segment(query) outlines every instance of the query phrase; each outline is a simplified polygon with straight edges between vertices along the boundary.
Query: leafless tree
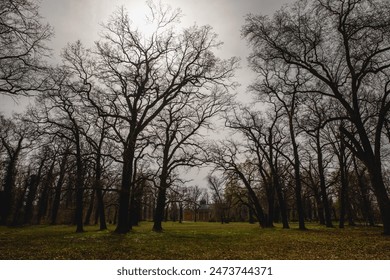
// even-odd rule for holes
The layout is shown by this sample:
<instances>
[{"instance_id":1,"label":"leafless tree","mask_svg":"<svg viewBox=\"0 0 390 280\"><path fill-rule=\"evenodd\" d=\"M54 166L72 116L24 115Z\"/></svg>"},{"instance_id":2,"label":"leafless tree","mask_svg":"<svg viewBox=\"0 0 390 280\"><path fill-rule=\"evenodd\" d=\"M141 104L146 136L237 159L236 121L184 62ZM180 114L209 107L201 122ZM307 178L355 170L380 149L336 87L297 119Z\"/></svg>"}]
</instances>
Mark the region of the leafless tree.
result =
<instances>
[{"instance_id":1,"label":"leafless tree","mask_svg":"<svg viewBox=\"0 0 390 280\"><path fill-rule=\"evenodd\" d=\"M169 181L172 181L173 173L180 167L187 168L200 166L203 162L202 155L204 152L204 147L202 129L210 129L212 118L225 109L230 99L225 92L214 91L216 92L203 94L199 93L186 94L179 97L174 101L168 104L152 124L152 146L154 147L150 157L156 160L158 167L158 172L159 181L157 201L153 231L162 231L161 221L163 220L166 197L166 192L170 185Z\"/></svg>"},{"instance_id":2,"label":"leafless tree","mask_svg":"<svg viewBox=\"0 0 390 280\"><path fill-rule=\"evenodd\" d=\"M254 213L261 227L267 227L266 219L264 213L263 207L256 191L256 183L258 183L258 175L257 168L253 163L253 159L249 157L242 151L242 147L236 142L232 140L227 141L222 141L211 145L208 149L209 156L208 161L214 165L216 170L221 171L224 175L235 179L244 185L248 193L249 203L254 209Z\"/></svg>"},{"instance_id":3,"label":"leafless tree","mask_svg":"<svg viewBox=\"0 0 390 280\"><path fill-rule=\"evenodd\" d=\"M0 223L3 225L7 224L10 220L12 213L12 208L15 201L14 198L15 187L18 170L18 165L22 152L31 148L32 143L34 136L32 129L24 122L21 115L14 115L12 120L1 115L0 116L0 144L5 151L6 156L4 164L5 167L1 194L1 209L0 207L1 218Z\"/></svg>"},{"instance_id":4,"label":"leafless tree","mask_svg":"<svg viewBox=\"0 0 390 280\"><path fill-rule=\"evenodd\" d=\"M3 0L0 4L0 93L11 95L28 94L42 89L45 83L46 71L46 67L44 63L44 58L49 55L49 51L46 45L48 40L52 37L53 32L50 26L42 23L42 19L39 14L37 1L33 0Z\"/></svg>"},{"instance_id":5,"label":"leafless tree","mask_svg":"<svg viewBox=\"0 0 390 280\"><path fill-rule=\"evenodd\" d=\"M275 193L277 196L278 202L281 213L283 225L284 228L289 228L288 222L286 202L282 187L280 162L286 145L286 137L284 129L284 125L281 120L283 116L282 109L274 104L268 109L267 114L262 115L260 111L244 107L233 110L233 114L228 117L225 125L230 128L241 133L244 138L248 150L254 155L253 164L257 167L259 175L262 179L268 204L268 215L267 226L273 227L274 215Z\"/></svg>"},{"instance_id":6,"label":"leafless tree","mask_svg":"<svg viewBox=\"0 0 390 280\"><path fill-rule=\"evenodd\" d=\"M330 142L324 141L323 133L326 133L323 128L332 116L332 105L329 99L316 95L306 97L305 105L298 117L300 118L299 125L305 132L309 138L307 142L314 152L316 156L316 165L313 165L311 160L308 164L310 170L307 170L308 174L312 174L311 171L315 170L317 174L316 176L319 180L319 195L315 196L320 200L318 202L320 215L322 215L325 223L327 227L333 227L329 200L329 196L327 191L326 174L326 167L330 164L332 157L326 158L325 151L325 146L329 146Z\"/></svg>"},{"instance_id":7,"label":"leafless tree","mask_svg":"<svg viewBox=\"0 0 390 280\"><path fill-rule=\"evenodd\" d=\"M74 157L76 162L76 179L75 183L76 195L76 203L75 220L77 227L76 232L83 232L83 207L84 179L85 171L84 169L85 139L86 132L92 124L84 121L83 116L84 104L78 91L74 88L71 75L64 66L52 70L51 77L52 89L37 97L37 109L31 114L35 117L34 121L38 123L46 134L53 135L66 139L73 144L73 148L71 153Z\"/></svg>"},{"instance_id":8,"label":"leafless tree","mask_svg":"<svg viewBox=\"0 0 390 280\"><path fill-rule=\"evenodd\" d=\"M156 26L151 35L141 34L133 25L124 9L119 9L104 26L101 39L96 46L97 67L98 71L97 78L102 84L101 89L90 93L89 97L90 101L98 110L100 116L106 117L110 127L117 140L122 146L123 165L118 218L117 233L127 233L131 228L129 213L131 193L135 183L135 160L139 156L140 148L146 140L145 130L166 106L182 95L193 94L217 86L224 88L231 86L229 80L237 64L237 59L234 58L226 61L218 59L212 52L221 44L217 39L211 28L207 26L201 27L195 26L185 29L179 33L172 30L180 15L179 11L160 6L157 10L151 4L152 18Z\"/></svg>"},{"instance_id":9,"label":"leafless tree","mask_svg":"<svg viewBox=\"0 0 390 280\"><path fill-rule=\"evenodd\" d=\"M309 1L301 0L276 12L272 18L259 15L249 15L242 32L255 49L252 58L260 63L279 63L283 68L287 65L298 68L305 75L310 75L315 80L314 85L321 85L311 90L335 100L343 107L342 117L350 124L341 127L342 133L346 139L345 146L353 152L366 166L370 175L371 182L380 208L385 234L390 234L390 199L383 178L381 149L383 139L382 135L387 114L390 108L389 89L389 74L390 36L388 31L390 26L390 20L388 16L390 8L386 1L361 0L344 0L340 1L324 0L315 0Z\"/></svg>"}]
</instances>

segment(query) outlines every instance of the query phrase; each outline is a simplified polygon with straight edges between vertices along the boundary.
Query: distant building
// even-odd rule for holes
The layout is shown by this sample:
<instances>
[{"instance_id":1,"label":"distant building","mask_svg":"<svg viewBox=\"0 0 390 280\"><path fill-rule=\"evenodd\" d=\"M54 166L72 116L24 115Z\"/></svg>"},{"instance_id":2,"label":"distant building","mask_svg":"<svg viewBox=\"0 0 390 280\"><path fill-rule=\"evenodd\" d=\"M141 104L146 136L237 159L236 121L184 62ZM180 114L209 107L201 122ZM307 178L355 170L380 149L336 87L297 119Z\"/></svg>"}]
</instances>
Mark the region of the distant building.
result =
<instances>
[{"instance_id":1,"label":"distant building","mask_svg":"<svg viewBox=\"0 0 390 280\"><path fill-rule=\"evenodd\" d=\"M199 207L198 205L197 210L192 209L188 208L185 208L183 217L184 221L197 221L208 222L213 220L214 218L214 209L213 204L206 204L206 201L201 201Z\"/></svg>"}]
</instances>

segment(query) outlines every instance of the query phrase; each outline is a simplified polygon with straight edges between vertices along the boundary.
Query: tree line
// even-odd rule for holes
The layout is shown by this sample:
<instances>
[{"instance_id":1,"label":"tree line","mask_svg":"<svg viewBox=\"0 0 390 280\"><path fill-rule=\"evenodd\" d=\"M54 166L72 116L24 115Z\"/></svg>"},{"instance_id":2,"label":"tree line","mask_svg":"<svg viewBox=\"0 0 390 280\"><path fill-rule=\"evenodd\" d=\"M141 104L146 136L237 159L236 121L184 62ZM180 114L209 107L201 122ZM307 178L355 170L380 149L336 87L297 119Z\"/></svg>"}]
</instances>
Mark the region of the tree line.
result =
<instances>
[{"instance_id":1,"label":"tree line","mask_svg":"<svg viewBox=\"0 0 390 280\"><path fill-rule=\"evenodd\" d=\"M67 222L75 224L78 232L82 232L84 224L99 223L101 229L106 229L107 219L116 224L116 233L128 233L142 218L141 212L152 208L153 231L163 231L162 222L170 218L181 221L184 207L191 208L196 213L209 195L220 221L228 223L236 209L246 209L248 222L256 222L262 227L271 227L280 221L285 229L295 219L303 231L307 221L317 221L327 227L351 225L362 222L371 226L382 223L385 234L390 234L390 208L387 158L389 135L388 112L390 108L389 96L390 12L386 1L360 0L301 0L283 7L271 16L248 14L241 34L252 50L248 63L257 76L246 94L252 101L250 105L239 101L234 75L239 63L239 58L221 59L216 55L221 43L210 26L194 26L177 29L182 11L160 4L148 3L151 12L148 20L154 31L148 33L136 28L125 9L119 8L102 27L100 38L92 48L87 48L79 41L67 45L62 52L62 65L53 66L46 62L49 52L46 45L53 33L50 26L42 24L37 5L30 1L8 0L1 4L0 91L8 95L35 95L35 102L24 113L10 117L1 116L0 136L1 224L11 225ZM190 185L184 176L190 169L208 165L211 171L207 179L208 190ZM223 134L223 141L207 136L213 129ZM224 128L216 126L222 119Z\"/></svg>"}]
</instances>

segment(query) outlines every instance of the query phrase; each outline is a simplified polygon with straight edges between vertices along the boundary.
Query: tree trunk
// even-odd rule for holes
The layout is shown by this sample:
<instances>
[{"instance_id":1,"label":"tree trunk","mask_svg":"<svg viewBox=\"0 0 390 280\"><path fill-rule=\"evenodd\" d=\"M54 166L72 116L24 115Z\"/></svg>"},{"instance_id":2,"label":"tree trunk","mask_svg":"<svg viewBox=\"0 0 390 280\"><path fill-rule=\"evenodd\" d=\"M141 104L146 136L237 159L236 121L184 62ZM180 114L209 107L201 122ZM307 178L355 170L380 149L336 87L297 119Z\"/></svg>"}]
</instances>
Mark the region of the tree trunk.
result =
<instances>
[{"instance_id":1,"label":"tree trunk","mask_svg":"<svg viewBox=\"0 0 390 280\"><path fill-rule=\"evenodd\" d=\"M76 148L77 152L76 157L76 163L77 167L76 174L76 203L75 220L77 228L76 229L76 233L80 233L84 231L83 226L83 198L84 190L83 165L81 151L80 142L77 138L76 141Z\"/></svg>"},{"instance_id":2,"label":"tree trunk","mask_svg":"<svg viewBox=\"0 0 390 280\"><path fill-rule=\"evenodd\" d=\"M260 227L264 228L267 226L265 217L263 209L258 198L249 183L246 179L244 175L238 170L235 171L237 171L240 178L244 184L248 192L249 200L253 205L255 209L255 215L258 220Z\"/></svg>"},{"instance_id":3,"label":"tree trunk","mask_svg":"<svg viewBox=\"0 0 390 280\"><path fill-rule=\"evenodd\" d=\"M181 203L179 203L179 223L182 223L183 219L183 204Z\"/></svg>"},{"instance_id":4,"label":"tree trunk","mask_svg":"<svg viewBox=\"0 0 390 280\"><path fill-rule=\"evenodd\" d=\"M133 175L133 167L134 153L131 149L127 149L124 153L124 161L123 165L122 174L121 188L119 194L119 206L118 213L117 226L114 232L121 234L125 234L129 232L132 228L132 224L130 223L129 214L130 200L132 179Z\"/></svg>"},{"instance_id":5,"label":"tree trunk","mask_svg":"<svg viewBox=\"0 0 390 280\"><path fill-rule=\"evenodd\" d=\"M107 228L105 213L105 209L103 196L100 184L99 182L99 185L96 190L97 202L97 209L99 217L99 225L100 225L99 229L102 230L106 230Z\"/></svg>"},{"instance_id":6,"label":"tree trunk","mask_svg":"<svg viewBox=\"0 0 390 280\"><path fill-rule=\"evenodd\" d=\"M30 178L28 195L27 195L24 213L24 224L30 224L32 220L33 216L33 203L36 197L37 190L40 180L42 165L43 167L44 162L42 160L42 162L37 175L31 175Z\"/></svg>"},{"instance_id":7,"label":"tree trunk","mask_svg":"<svg viewBox=\"0 0 390 280\"><path fill-rule=\"evenodd\" d=\"M46 214L47 213L48 201L48 194L49 190L53 184L54 176L53 172L55 163L55 159L53 159L53 161L50 167L44 183L40 194L40 198L38 202L38 204L37 223L40 224L42 219Z\"/></svg>"},{"instance_id":8,"label":"tree trunk","mask_svg":"<svg viewBox=\"0 0 390 280\"><path fill-rule=\"evenodd\" d=\"M326 188L325 176L325 172L323 164L323 155L321 145L319 131L316 136L316 143L317 149L318 167L320 183L320 187L322 200L322 204L324 209L325 215L325 221L326 227L333 227L332 221L331 218L331 212L329 204L328 196Z\"/></svg>"},{"instance_id":9,"label":"tree trunk","mask_svg":"<svg viewBox=\"0 0 390 280\"><path fill-rule=\"evenodd\" d=\"M277 195L280 213L281 214L283 227L284 229L288 229L289 227L288 217L286 204L282 188L278 177L277 172L275 172L274 178L273 180L274 182Z\"/></svg>"},{"instance_id":10,"label":"tree trunk","mask_svg":"<svg viewBox=\"0 0 390 280\"><path fill-rule=\"evenodd\" d=\"M17 194L15 194L15 204L13 208L13 216L11 224L12 226L16 226L22 224L22 214L21 212L23 208L23 204L25 203L25 198L27 191L30 187L29 177L30 177L28 173L26 181L25 179L24 186L22 189L20 188L17 189ZM27 172L30 173L30 170Z\"/></svg>"},{"instance_id":11,"label":"tree trunk","mask_svg":"<svg viewBox=\"0 0 390 280\"><path fill-rule=\"evenodd\" d=\"M373 186L374 191L377 198L378 203L381 214L383 226L384 228L383 234L386 235L390 235L390 202L383 179L381 169L374 165L369 168L368 169L370 176L371 182Z\"/></svg>"},{"instance_id":12,"label":"tree trunk","mask_svg":"<svg viewBox=\"0 0 390 280\"><path fill-rule=\"evenodd\" d=\"M66 154L64 154L60 164L59 176L55 189L55 193L52 207L51 220L51 224L54 225L57 223L58 210L59 210L61 198L62 188L65 179L66 171L66 167L68 160L68 155L69 151L67 149L65 153Z\"/></svg>"},{"instance_id":13,"label":"tree trunk","mask_svg":"<svg viewBox=\"0 0 390 280\"><path fill-rule=\"evenodd\" d=\"M267 194L268 210L268 214L266 224L267 227L274 227L273 223L274 219L275 198L275 191L274 184L269 184L269 185L266 192Z\"/></svg>"},{"instance_id":14,"label":"tree trunk","mask_svg":"<svg viewBox=\"0 0 390 280\"><path fill-rule=\"evenodd\" d=\"M5 225L7 224L11 214L13 203L13 193L15 185L16 173L16 165L20 149L16 150L18 151L15 151L14 155L10 157L6 170L6 172L3 187L3 205L0 206L1 208L1 216L0 225Z\"/></svg>"},{"instance_id":15,"label":"tree trunk","mask_svg":"<svg viewBox=\"0 0 390 280\"><path fill-rule=\"evenodd\" d=\"M372 208L371 203L369 197L369 188L366 181L365 173L363 170L360 175L356 161L354 161L355 165L355 171L358 178L359 188L360 190L363 207L362 208L363 216L370 226L374 226L375 225L374 218L372 212Z\"/></svg>"},{"instance_id":16,"label":"tree trunk","mask_svg":"<svg viewBox=\"0 0 390 280\"><path fill-rule=\"evenodd\" d=\"M305 223L304 209L302 199L302 185L300 173L300 163L298 151L298 147L296 143L294 137L293 143L294 159L295 191L296 205L298 214L299 228L301 230L306 230Z\"/></svg>"},{"instance_id":17,"label":"tree trunk","mask_svg":"<svg viewBox=\"0 0 390 280\"><path fill-rule=\"evenodd\" d=\"M316 187L314 191L314 196L317 206L317 210L318 218L320 225L326 225L325 220L324 212L323 201L321 198L321 195L319 193L317 188Z\"/></svg>"},{"instance_id":18,"label":"tree trunk","mask_svg":"<svg viewBox=\"0 0 390 280\"><path fill-rule=\"evenodd\" d=\"M339 228L344 228L345 224L345 217L347 209L346 203L347 203L346 197L348 194L348 180L346 167L346 163L344 151L345 147L344 148L343 140L341 140L341 145L339 158L340 178L341 183L340 194L340 213L339 224Z\"/></svg>"},{"instance_id":19,"label":"tree trunk","mask_svg":"<svg viewBox=\"0 0 390 280\"><path fill-rule=\"evenodd\" d=\"M91 193L90 198L90 202L85 216L84 225L90 225L91 218L94 206L95 206L95 190L92 190Z\"/></svg>"}]
</instances>

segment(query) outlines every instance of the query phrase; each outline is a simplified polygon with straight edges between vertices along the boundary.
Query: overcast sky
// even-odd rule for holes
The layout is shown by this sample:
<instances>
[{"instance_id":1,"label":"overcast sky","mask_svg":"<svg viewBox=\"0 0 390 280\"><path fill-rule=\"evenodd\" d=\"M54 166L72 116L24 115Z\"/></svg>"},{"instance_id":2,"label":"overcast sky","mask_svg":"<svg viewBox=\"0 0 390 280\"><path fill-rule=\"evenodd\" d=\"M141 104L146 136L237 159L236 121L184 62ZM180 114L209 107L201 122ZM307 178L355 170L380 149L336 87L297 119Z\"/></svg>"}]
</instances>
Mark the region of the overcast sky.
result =
<instances>
[{"instance_id":1,"label":"overcast sky","mask_svg":"<svg viewBox=\"0 0 390 280\"><path fill-rule=\"evenodd\" d=\"M242 69L237 72L236 79L242 86L236 90L243 94L253 77L252 73L246 68L247 64L246 59L250 51L245 41L241 37L240 30L248 13L260 14L271 14L285 4L293 0L162 0L162 3L168 4L174 8L181 8L183 15L180 25L187 27L196 23L200 25L209 25L213 27L219 38L224 44L219 54L224 58L235 56L240 56ZM55 34L49 45L53 51L53 63L58 63L61 50L69 43L81 40L85 46L92 47L95 41L99 39L100 23L105 23L115 10L123 5L129 13L132 20L137 24L141 24L147 10L145 0L40 0L40 12L44 19L54 28ZM9 115L14 111L21 112L25 106L26 99L18 100L0 94L0 112Z\"/></svg>"},{"instance_id":2,"label":"overcast sky","mask_svg":"<svg viewBox=\"0 0 390 280\"><path fill-rule=\"evenodd\" d=\"M223 58L229 58L233 56L241 57L241 69L236 74L236 81L242 85L236 90L242 97L249 100L250 96L245 93L247 87L254 77L247 67L246 59L250 51L245 41L241 37L240 31L245 20L245 16L250 13L271 15L284 4L293 0L163 0L162 2L170 5L174 8L181 8L183 15L180 25L187 27L195 24L200 25L210 25L219 36L219 38L224 44L218 54ZM68 44L80 39L86 47L93 47L95 41L99 39L100 23L105 23L113 12L123 5L129 13L132 21L138 25L142 23L147 7L144 0L41 0L41 14L48 23L54 28L55 34L49 45L53 52L53 64L59 63L61 50ZM28 102L25 97L18 100L0 94L0 111L9 117L14 112L22 112ZM209 171L206 167L198 172L194 170L188 174L186 179L193 179L193 184L197 184L202 187L206 187L205 177Z\"/></svg>"},{"instance_id":3,"label":"overcast sky","mask_svg":"<svg viewBox=\"0 0 390 280\"><path fill-rule=\"evenodd\" d=\"M80 39L87 45L92 45L94 41L98 39L98 33L100 28L99 23L106 22L110 15L119 7L123 5L129 13L131 18L135 23L140 24L147 9L144 0L42 0L41 9L42 14L50 24L54 27L56 35L52 42L54 48L57 52L68 43ZM284 3L292 1L290 0L177 0L162 0L162 2L168 4L174 8L179 8L183 11L182 26L190 26L196 22L199 25L211 25L224 43L224 51L231 56L240 56L247 51L246 44L241 40L240 33L240 29L244 22L245 15L249 13L255 13L270 14L277 9Z\"/></svg>"}]
</instances>

